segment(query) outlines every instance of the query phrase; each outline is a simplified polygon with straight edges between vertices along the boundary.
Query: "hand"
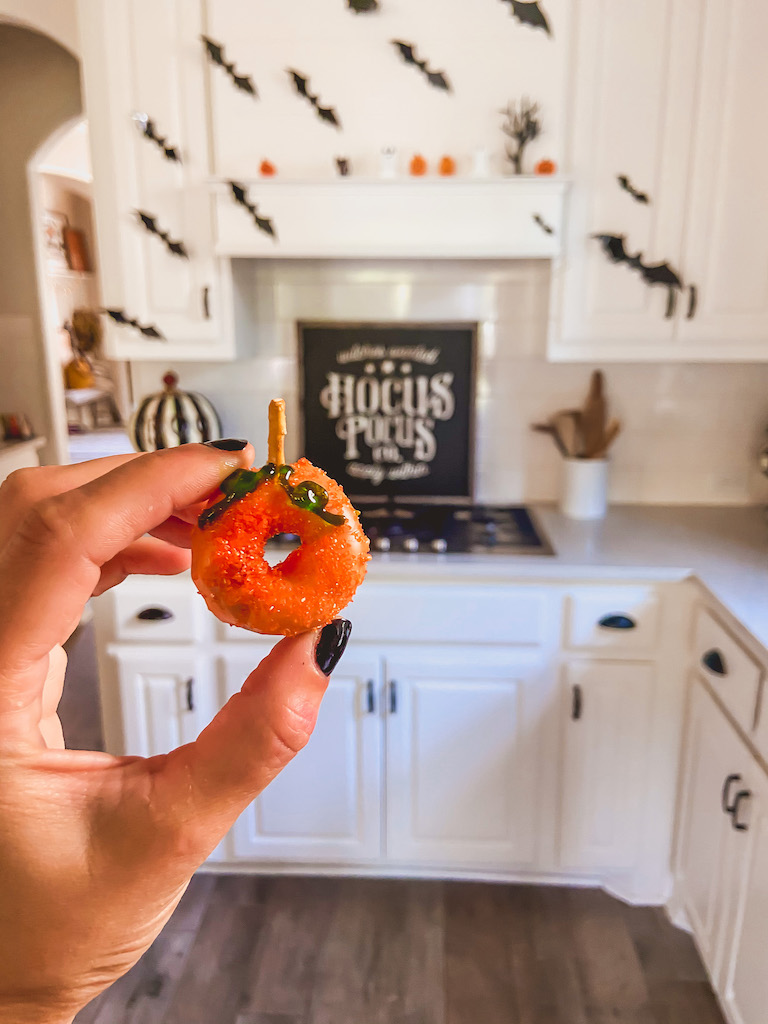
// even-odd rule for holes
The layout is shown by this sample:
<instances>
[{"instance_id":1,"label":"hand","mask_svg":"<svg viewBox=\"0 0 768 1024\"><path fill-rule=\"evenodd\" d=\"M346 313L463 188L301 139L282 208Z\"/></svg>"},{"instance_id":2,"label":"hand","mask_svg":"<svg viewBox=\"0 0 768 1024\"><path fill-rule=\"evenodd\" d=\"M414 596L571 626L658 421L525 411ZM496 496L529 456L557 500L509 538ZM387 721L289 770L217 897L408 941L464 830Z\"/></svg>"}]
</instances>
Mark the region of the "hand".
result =
<instances>
[{"instance_id":1,"label":"hand","mask_svg":"<svg viewBox=\"0 0 768 1024\"><path fill-rule=\"evenodd\" d=\"M228 454L197 444L146 455L117 457L74 466L19 471L0 488L0 1023L62 1024L138 960L171 915L194 872L246 806L308 740L328 681L315 657L318 631L281 641L196 740L168 754L147 759L65 750L56 710L62 690L66 658L61 646L77 625L86 601L133 573L172 574L189 566L189 525L201 503L233 469L251 464L253 449ZM323 641L335 648L335 659L320 659L328 672L342 652L347 633L325 627Z\"/></svg>"}]
</instances>

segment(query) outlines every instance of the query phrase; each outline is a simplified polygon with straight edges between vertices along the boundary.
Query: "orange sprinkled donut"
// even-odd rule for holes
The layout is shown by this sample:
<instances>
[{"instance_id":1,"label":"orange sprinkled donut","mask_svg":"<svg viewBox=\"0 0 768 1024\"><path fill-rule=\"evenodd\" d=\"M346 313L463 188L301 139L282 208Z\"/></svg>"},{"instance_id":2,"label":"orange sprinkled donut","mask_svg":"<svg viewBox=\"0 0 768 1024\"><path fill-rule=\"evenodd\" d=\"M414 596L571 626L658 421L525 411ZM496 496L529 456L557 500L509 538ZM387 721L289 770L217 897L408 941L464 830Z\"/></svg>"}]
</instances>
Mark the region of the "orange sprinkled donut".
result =
<instances>
[{"instance_id":1,"label":"orange sprinkled donut","mask_svg":"<svg viewBox=\"0 0 768 1024\"><path fill-rule=\"evenodd\" d=\"M283 450L284 424L284 402L270 403L269 462L259 470L235 472L222 483L221 492L201 516L192 536L192 578L211 611L223 621L263 634L293 635L328 623L347 605L365 576L370 548L357 514L340 486L322 471L303 458L292 465L285 465ZM297 534L302 544L275 567L264 560L265 542L279 533Z\"/></svg>"}]
</instances>

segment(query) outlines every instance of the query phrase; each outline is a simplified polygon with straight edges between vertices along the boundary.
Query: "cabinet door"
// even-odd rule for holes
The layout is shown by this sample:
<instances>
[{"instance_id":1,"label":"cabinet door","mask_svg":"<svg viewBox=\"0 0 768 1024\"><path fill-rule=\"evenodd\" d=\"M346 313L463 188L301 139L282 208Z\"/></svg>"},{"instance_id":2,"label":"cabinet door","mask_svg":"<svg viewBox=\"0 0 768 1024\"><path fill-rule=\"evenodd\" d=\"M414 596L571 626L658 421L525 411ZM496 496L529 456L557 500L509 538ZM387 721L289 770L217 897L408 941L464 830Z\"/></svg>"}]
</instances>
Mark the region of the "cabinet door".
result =
<instances>
[{"instance_id":1,"label":"cabinet door","mask_svg":"<svg viewBox=\"0 0 768 1024\"><path fill-rule=\"evenodd\" d=\"M378 859L380 855L381 723L378 696L380 671L378 658L349 650L332 675L311 740L240 817L233 828L234 855L242 859L348 863ZM228 654L224 663L227 696L237 691L254 666L270 648L264 647Z\"/></svg>"},{"instance_id":2,"label":"cabinet door","mask_svg":"<svg viewBox=\"0 0 768 1024\"><path fill-rule=\"evenodd\" d=\"M768 34L768 5L762 0L707 0L697 110L695 115L696 139L691 170L688 219L683 267L686 278L695 284L698 292L694 315L680 321L680 340L712 358L768 358L768 204L765 200L765 167L768 160L768 120L765 115L765 98L768 93L768 70L764 42Z\"/></svg>"},{"instance_id":3,"label":"cabinet door","mask_svg":"<svg viewBox=\"0 0 768 1024\"><path fill-rule=\"evenodd\" d=\"M217 707L209 661L182 648L152 646L141 651L125 647L116 652L123 721L124 749L126 755L152 756L166 753L177 746L193 741L216 713Z\"/></svg>"},{"instance_id":4,"label":"cabinet door","mask_svg":"<svg viewBox=\"0 0 768 1024\"><path fill-rule=\"evenodd\" d=\"M701 683L697 681L694 685L691 701L683 776L679 838L678 892L701 953L711 973L715 975L719 965L726 898L727 849L731 819L724 810L724 802L730 803L743 784L745 753L737 734Z\"/></svg>"},{"instance_id":5,"label":"cabinet door","mask_svg":"<svg viewBox=\"0 0 768 1024\"><path fill-rule=\"evenodd\" d=\"M646 767L652 754L650 748L650 729L655 691L655 668L651 664L638 662L599 662L587 660L569 663L564 669L561 709L562 716L561 811L560 855L561 867L568 870L617 869L631 868L637 864L639 830L647 800Z\"/></svg>"},{"instance_id":6,"label":"cabinet door","mask_svg":"<svg viewBox=\"0 0 768 1024\"><path fill-rule=\"evenodd\" d=\"M647 286L636 269L609 260L593 234L624 235L628 254L642 253L644 264L669 262L678 272L681 252L696 72L698 26L704 0L647 0L643 3L617 3L613 0L580 0L573 37L570 168L575 180L569 200L568 224L562 272L561 322L549 341L553 358L663 358L674 336L675 319L667 315L667 288ZM633 187L650 198L648 204L637 201L619 185L618 177L626 176Z\"/></svg>"},{"instance_id":7,"label":"cabinet door","mask_svg":"<svg viewBox=\"0 0 768 1024\"><path fill-rule=\"evenodd\" d=\"M415 649L386 658L387 857L391 860L413 864L465 867L494 866L506 868L535 862L539 829L540 740L546 716L546 681L539 658L518 653L495 653L468 648Z\"/></svg>"},{"instance_id":8,"label":"cabinet door","mask_svg":"<svg viewBox=\"0 0 768 1024\"><path fill-rule=\"evenodd\" d=\"M741 897L734 934L724 937L724 1003L734 1024L764 1024L768 1005L768 976L766 957L768 953L768 780L755 764L749 780L743 788L745 796L738 809L740 830L731 832L730 842L733 852L733 874L738 881Z\"/></svg>"},{"instance_id":9,"label":"cabinet door","mask_svg":"<svg viewBox=\"0 0 768 1024\"><path fill-rule=\"evenodd\" d=\"M120 310L143 327L155 327L163 338L149 338L136 327L107 320L107 352L111 357L126 359L221 359L230 354L218 315L218 286L212 239L212 203L207 184L207 115L204 85L204 60L199 41L201 16L199 0L80 0L85 94L92 143L94 197L105 308ZM153 218L157 231L153 233L141 222L139 211ZM135 116L146 116L152 124L144 131ZM179 242L187 256L170 251ZM168 159L171 149L179 159Z\"/></svg>"}]
</instances>

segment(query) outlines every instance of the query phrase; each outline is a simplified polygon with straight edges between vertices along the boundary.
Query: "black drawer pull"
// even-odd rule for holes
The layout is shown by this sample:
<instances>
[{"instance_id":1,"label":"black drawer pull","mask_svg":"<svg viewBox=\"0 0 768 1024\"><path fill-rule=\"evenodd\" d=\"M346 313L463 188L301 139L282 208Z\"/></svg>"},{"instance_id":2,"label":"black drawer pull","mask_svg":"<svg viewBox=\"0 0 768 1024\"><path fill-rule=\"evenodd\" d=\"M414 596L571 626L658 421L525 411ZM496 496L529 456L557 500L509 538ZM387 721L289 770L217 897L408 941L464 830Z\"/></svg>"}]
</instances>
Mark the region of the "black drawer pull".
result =
<instances>
[{"instance_id":1,"label":"black drawer pull","mask_svg":"<svg viewBox=\"0 0 768 1024\"><path fill-rule=\"evenodd\" d=\"M601 628L619 630L628 630L636 628L637 622L628 615L619 613L620 614L609 614L602 617L598 623Z\"/></svg>"},{"instance_id":2,"label":"black drawer pull","mask_svg":"<svg viewBox=\"0 0 768 1024\"><path fill-rule=\"evenodd\" d=\"M731 803L730 796L730 790L733 783L741 781L741 775L737 774L729 774L724 781L721 797L721 805L724 813L732 814L736 803Z\"/></svg>"},{"instance_id":3,"label":"black drawer pull","mask_svg":"<svg viewBox=\"0 0 768 1024\"><path fill-rule=\"evenodd\" d=\"M191 676L186 683L186 700L187 710L191 712L195 710L194 697L194 680Z\"/></svg>"},{"instance_id":4,"label":"black drawer pull","mask_svg":"<svg viewBox=\"0 0 768 1024\"><path fill-rule=\"evenodd\" d=\"M397 686L396 681L392 680L389 684L389 710L391 714L395 714L397 711Z\"/></svg>"},{"instance_id":5,"label":"black drawer pull","mask_svg":"<svg viewBox=\"0 0 768 1024\"><path fill-rule=\"evenodd\" d=\"M724 656L721 651L716 648L712 648L706 652L702 657L702 664L710 671L718 675L724 676L728 673Z\"/></svg>"},{"instance_id":6,"label":"black drawer pull","mask_svg":"<svg viewBox=\"0 0 768 1024\"><path fill-rule=\"evenodd\" d=\"M152 606L143 609L137 613L136 618L143 621L168 621L174 619L174 614L167 608L160 606Z\"/></svg>"},{"instance_id":7,"label":"black drawer pull","mask_svg":"<svg viewBox=\"0 0 768 1024\"><path fill-rule=\"evenodd\" d=\"M691 319L695 316L698 302L698 294L696 285L689 285L689 305L687 315L687 319Z\"/></svg>"},{"instance_id":8,"label":"black drawer pull","mask_svg":"<svg viewBox=\"0 0 768 1024\"><path fill-rule=\"evenodd\" d=\"M202 290L202 302L203 316L206 320L210 319L210 305L209 301L210 291L209 286L204 286Z\"/></svg>"},{"instance_id":9,"label":"black drawer pull","mask_svg":"<svg viewBox=\"0 0 768 1024\"><path fill-rule=\"evenodd\" d=\"M581 718L583 707L583 700L582 689L579 684L574 684L572 688L572 702L571 717L575 722Z\"/></svg>"},{"instance_id":10,"label":"black drawer pull","mask_svg":"<svg viewBox=\"0 0 768 1024\"><path fill-rule=\"evenodd\" d=\"M738 820L739 808L742 801L751 797L751 791L745 790L737 792L731 813L733 829L740 831L748 831L748 824Z\"/></svg>"},{"instance_id":11,"label":"black drawer pull","mask_svg":"<svg viewBox=\"0 0 768 1024\"><path fill-rule=\"evenodd\" d=\"M374 685L373 680L368 680L366 686L367 710L367 714L373 714L375 710L374 689Z\"/></svg>"}]
</instances>

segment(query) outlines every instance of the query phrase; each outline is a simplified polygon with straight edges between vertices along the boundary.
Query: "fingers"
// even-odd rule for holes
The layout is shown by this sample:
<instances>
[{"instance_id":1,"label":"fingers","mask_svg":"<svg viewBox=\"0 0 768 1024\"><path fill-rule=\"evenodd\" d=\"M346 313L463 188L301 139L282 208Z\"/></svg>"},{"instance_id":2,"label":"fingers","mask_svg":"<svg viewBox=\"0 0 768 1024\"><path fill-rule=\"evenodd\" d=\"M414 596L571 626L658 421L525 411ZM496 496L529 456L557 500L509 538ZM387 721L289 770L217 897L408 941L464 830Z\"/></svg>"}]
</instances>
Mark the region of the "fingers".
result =
<instances>
[{"instance_id":1,"label":"fingers","mask_svg":"<svg viewBox=\"0 0 768 1024\"><path fill-rule=\"evenodd\" d=\"M175 575L189 568L192 554L188 550L154 537L146 536L130 544L117 555L102 566L99 581L93 592L95 597L123 581L130 574L156 575Z\"/></svg>"},{"instance_id":2,"label":"fingers","mask_svg":"<svg viewBox=\"0 0 768 1024\"><path fill-rule=\"evenodd\" d=\"M104 475L33 505L0 554L0 737L7 728L17 740L23 731L36 730L35 705L45 675L44 662L51 647L67 638L84 605L99 584L102 568L118 558L124 549L183 510L209 496L232 470L251 464L254 453L250 445L242 452L230 453L195 444L126 459ZM109 570L117 577L126 566L115 562Z\"/></svg>"},{"instance_id":3,"label":"fingers","mask_svg":"<svg viewBox=\"0 0 768 1024\"><path fill-rule=\"evenodd\" d=\"M168 754L154 777L153 801L160 817L183 835L190 859L190 870L198 865L215 847L236 818L306 743L313 729L329 677L318 666L318 659L329 672L343 652L349 633L349 623L337 619L340 624L282 640L250 675L239 693L233 696L196 740ZM330 637L332 653L330 664L326 656ZM153 771L152 760L146 770Z\"/></svg>"}]
</instances>

